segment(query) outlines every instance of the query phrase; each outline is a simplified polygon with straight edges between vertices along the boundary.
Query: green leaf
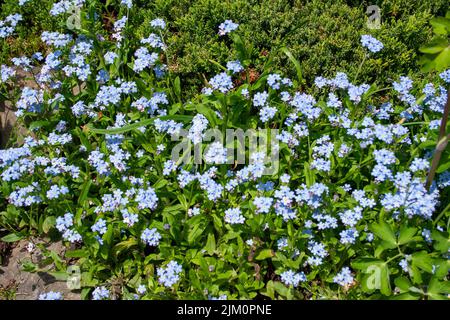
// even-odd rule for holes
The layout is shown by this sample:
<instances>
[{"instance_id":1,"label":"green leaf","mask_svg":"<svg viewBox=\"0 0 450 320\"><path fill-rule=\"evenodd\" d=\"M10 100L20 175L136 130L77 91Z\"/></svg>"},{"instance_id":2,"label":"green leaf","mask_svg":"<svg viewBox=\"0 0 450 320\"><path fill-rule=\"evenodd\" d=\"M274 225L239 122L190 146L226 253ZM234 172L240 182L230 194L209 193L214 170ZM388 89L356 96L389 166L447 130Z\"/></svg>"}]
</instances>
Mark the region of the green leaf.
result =
<instances>
[{"instance_id":1,"label":"green leaf","mask_svg":"<svg viewBox=\"0 0 450 320\"><path fill-rule=\"evenodd\" d=\"M12 234L7 235L1 238L1 241L6 242L15 242L20 240L24 238L24 236L20 234L16 233L12 233Z\"/></svg>"},{"instance_id":2,"label":"green leaf","mask_svg":"<svg viewBox=\"0 0 450 320\"><path fill-rule=\"evenodd\" d=\"M204 115L210 123L211 125L211 127L215 127L217 125L218 121L217 115L215 113L212 109L203 104L200 104L196 106L197 112L198 112Z\"/></svg>"},{"instance_id":3,"label":"green leaf","mask_svg":"<svg viewBox=\"0 0 450 320\"><path fill-rule=\"evenodd\" d=\"M65 252L64 256L67 258L83 258L89 256L89 252L87 250L83 249L78 249L74 250L70 250Z\"/></svg>"},{"instance_id":4,"label":"green leaf","mask_svg":"<svg viewBox=\"0 0 450 320\"><path fill-rule=\"evenodd\" d=\"M432 277L428 286L427 295L433 299L440 300L442 296L440 295L442 294L446 295L450 294L450 283L447 281L438 281L440 280L436 278L438 277Z\"/></svg>"},{"instance_id":5,"label":"green leaf","mask_svg":"<svg viewBox=\"0 0 450 320\"><path fill-rule=\"evenodd\" d=\"M40 121L35 121L31 123L30 124L28 128L30 131L34 131L34 130L42 127L46 127L50 125L51 123L50 121L46 120L38 120Z\"/></svg>"},{"instance_id":6,"label":"green leaf","mask_svg":"<svg viewBox=\"0 0 450 320\"><path fill-rule=\"evenodd\" d=\"M193 116L185 115L171 115L167 116L164 116L147 119L138 122L118 128L104 129L100 129L92 127L92 123L87 126L87 130L99 134L119 134L134 130L139 128L144 127L153 123L158 119L163 120L171 120L184 122L188 122L192 120Z\"/></svg>"},{"instance_id":7,"label":"green leaf","mask_svg":"<svg viewBox=\"0 0 450 320\"><path fill-rule=\"evenodd\" d=\"M275 254L273 250L271 249L264 249L259 252L255 259L258 260L264 260L268 258L275 256Z\"/></svg>"},{"instance_id":8,"label":"green leaf","mask_svg":"<svg viewBox=\"0 0 450 320\"><path fill-rule=\"evenodd\" d=\"M138 243L136 239L134 238L130 238L126 240L118 243L114 246L113 250L116 256L117 256L122 252L128 250L133 247L138 245Z\"/></svg>"},{"instance_id":9,"label":"green leaf","mask_svg":"<svg viewBox=\"0 0 450 320\"><path fill-rule=\"evenodd\" d=\"M238 59L243 62L245 60L247 60L248 56L246 48L244 43L242 39L239 34L235 33L233 33L232 32L231 37L236 48L237 53L238 55Z\"/></svg>"},{"instance_id":10,"label":"green leaf","mask_svg":"<svg viewBox=\"0 0 450 320\"><path fill-rule=\"evenodd\" d=\"M438 173L442 173L448 170L449 168L450 170L450 161L442 163L437 169L436 172Z\"/></svg>"},{"instance_id":11,"label":"green leaf","mask_svg":"<svg viewBox=\"0 0 450 320\"><path fill-rule=\"evenodd\" d=\"M447 41L443 38L439 38L432 41L426 45L422 47L419 48L419 51L430 54L436 54L444 50L448 45Z\"/></svg>"},{"instance_id":12,"label":"green leaf","mask_svg":"<svg viewBox=\"0 0 450 320\"><path fill-rule=\"evenodd\" d=\"M189 231L187 239L189 244L191 245L195 243L195 242L202 234L205 229L205 227L204 225L200 223L196 223L190 231Z\"/></svg>"},{"instance_id":13,"label":"green leaf","mask_svg":"<svg viewBox=\"0 0 450 320\"><path fill-rule=\"evenodd\" d=\"M416 233L418 229L414 227L409 228L405 227L403 227L400 231L400 233L398 239L398 244L401 245L405 244L411 241Z\"/></svg>"},{"instance_id":14,"label":"green leaf","mask_svg":"<svg viewBox=\"0 0 450 320\"><path fill-rule=\"evenodd\" d=\"M288 295L289 289L283 284L280 282L276 281L274 282L273 283L273 287L277 293L281 295L282 297L286 297Z\"/></svg>"},{"instance_id":15,"label":"green leaf","mask_svg":"<svg viewBox=\"0 0 450 320\"><path fill-rule=\"evenodd\" d=\"M303 78L301 66L298 60L294 58L294 57L290 51L285 47L280 48L294 65L296 70L298 80L301 85L303 82Z\"/></svg>"},{"instance_id":16,"label":"green leaf","mask_svg":"<svg viewBox=\"0 0 450 320\"><path fill-rule=\"evenodd\" d=\"M390 300L418 300L420 299L420 295L408 293L403 293L401 294L395 295L391 297L390 296Z\"/></svg>"},{"instance_id":17,"label":"green leaf","mask_svg":"<svg viewBox=\"0 0 450 320\"><path fill-rule=\"evenodd\" d=\"M85 204L89 191L92 181L91 179L87 179L84 183L81 190L80 195L78 199L78 205L84 207L83 204Z\"/></svg>"},{"instance_id":18,"label":"green leaf","mask_svg":"<svg viewBox=\"0 0 450 320\"><path fill-rule=\"evenodd\" d=\"M214 252L216 247L216 243L214 235L214 233L212 232L208 234L207 242L205 248L206 252L210 255L212 255Z\"/></svg>"},{"instance_id":19,"label":"green leaf","mask_svg":"<svg viewBox=\"0 0 450 320\"><path fill-rule=\"evenodd\" d=\"M42 230L45 232L43 233L48 233L52 227L54 227L56 223L56 217L54 216L50 216L46 217L42 225Z\"/></svg>"},{"instance_id":20,"label":"green leaf","mask_svg":"<svg viewBox=\"0 0 450 320\"><path fill-rule=\"evenodd\" d=\"M432 233L432 238L434 241L434 248L439 251L439 252L444 253L448 251L450 247L450 239L448 233L442 233L436 230L435 229Z\"/></svg>"},{"instance_id":21,"label":"green leaf","mask_svg":"<svg viewBox=\"0 0 450 320\"><path fill-rule=\"evenodd\" d=\"M442 17L434 17L430 22L430 23L433 27L433 30L435 34L442 35L446 35L450 33L450 19L449 19Z\"/></svg>"},{"instance_id":22,"label":"green leaf","mask_svg":"<svg viewBox=\"0 0 450 320\"><path fill-rule=\"evenodd\" d=\"M429 273L432 273L433 267L433 260L431 256L425 251L420 251L422 252L417 252L411 255L412 263L413 265Z\"/></svg>"},{"instance_id":23,"label":"green leaf","mask_svg":"<svg viewBox=\"0 0 450 320\"><path fill-rule=\"evenodd\" d=\"M351 266L356 269L362 270L366 270L372 265L377 265L385 263L382 260L373 258L358 258L351 262Z\"/></svg>"},{"instance_id":24,"label":"green leaf","mask_svg":"<svg viewBox=\"0 0 450 320\"><path fill-rule=\"evenodd\" d=\"M435 66L437 71L442 71L446 69L450 66L450 45L449 45L443 50L442 50L434 60Z\"/></svg>"},{"instance_id":25,"label":"green leaf","mask_svg":"<svg viewBox=\"0 0 450 320\"><path fill-rule=\"evenodd\" d=\"M174 81L173 87L174 91L175 94L178 99L181 100L181 87L180 80L179 76L177 76Z\"/></svg>"},{"instance_id":26,"label":"green leaf","mask_svg":"<svg viewBox=\"0 0 450 320\"><path fill-rule=\"evenodd\" d=\"M67 272L63 271L52 271L47 273L56 279L54 280L61 281L66 281L68 277L68 276Z\"/></svg>"},{"instance_id":27,"label":"green leaf","mask_svg":"<svg viewBox=\"0 0 450 320\"><path fill-rule=\"evenodd\" d=\"M380 272L381 280L381 287L380 289L381 293L387 296L391 295L390 276L390 274L388 266L385 264L384 263L381 267L381 274Z\"/></svg>"},{"instance_id":28,"label":"green leaf","mask_svg":"<svg viewBox=\"0 0 450 320\"><path fill-rule=\"evenodd\" d=\"M374 223L370 226L370 230L376 235L383 240L387 242L392 245L396 245L396 238L391 226L384 221L380 221L379 223Z\"/></svg>"},{"instance_id":29,"label":"green leaf","mask_svg":"<svg viewBox=\"0 0 450 320\"><path fill-rule=\"evenodd\" d=\"M412 285L410 281L405 277L399 277L394 280L395 285L403 291L406 292L410 291L409 290L411 286L412 288Z\"/></svg>"}]
</instances>

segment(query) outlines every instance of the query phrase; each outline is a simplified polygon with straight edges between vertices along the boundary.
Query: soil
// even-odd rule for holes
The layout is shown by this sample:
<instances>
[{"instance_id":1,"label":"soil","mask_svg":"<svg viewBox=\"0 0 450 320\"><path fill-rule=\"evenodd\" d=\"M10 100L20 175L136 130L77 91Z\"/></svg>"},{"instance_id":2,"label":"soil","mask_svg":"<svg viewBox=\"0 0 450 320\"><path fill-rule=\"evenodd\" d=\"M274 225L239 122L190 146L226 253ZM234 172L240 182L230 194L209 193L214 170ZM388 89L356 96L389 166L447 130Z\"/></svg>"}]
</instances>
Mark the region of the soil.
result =
<instances>
[{"instance_id":1,"label":"soil","mask_svg":"<svg viewBox=\"0 0 450 320\"><path fill-rule=\"evenodd\" d=\"M28 135L27 130L23 127L17 127L15 128L17 120L15 115L15 111L14 106L11 105L10 101L0 101L0 149L4 148L9 140L10 137L13 130L17 130L19 136L23 137ZM22 88L26 86L35 89L39 88L38 87L34 80L31 80L32 74L20 70L16 72L18 80L18 85Z\"/></svg>"},{"instance_id":2,"label":"soil","mask_svg":"<svg viewBox=\"0 0 450 320\"><path fill-rule=\"evenodd\" d=\"M66 281L60 281L47 272L56 270L53 264L44 267L42 272L31 273L22 270L23 263L27 261L31 261L39 266L45 258L42 254L42 251L36 246L32 252L27 251L29 240L22 240L14 244L10 251L10 255L3 260L3 264L0 268L0 299L13 298L20 300L34 300L38 299L40 294L45 293L50 291L61 292L65 300L80 300L80 290L71 291L67 286ZM60 256L64 256L65 248L61 242L47 243L42 240L38 240L33 243L39 243L44 245L47 250L52 250Z\"/></svg>"}]
</instances>

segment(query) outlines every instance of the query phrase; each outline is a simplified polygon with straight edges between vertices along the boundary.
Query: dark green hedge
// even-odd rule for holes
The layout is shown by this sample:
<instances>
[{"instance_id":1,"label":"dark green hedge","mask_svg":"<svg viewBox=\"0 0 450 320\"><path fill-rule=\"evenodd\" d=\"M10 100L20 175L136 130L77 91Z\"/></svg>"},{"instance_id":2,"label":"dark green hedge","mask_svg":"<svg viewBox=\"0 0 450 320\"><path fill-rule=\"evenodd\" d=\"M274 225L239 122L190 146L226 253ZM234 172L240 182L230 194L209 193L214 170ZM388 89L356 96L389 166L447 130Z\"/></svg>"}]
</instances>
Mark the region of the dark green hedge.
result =
<instances>
[{"instance_id":1,"label":"dark green hedge","mask_svg":"<svg viewBox=\"0 0 450 320\"><path fill-rule=\"evenodd\" d=\"M170 69L178 74L191 93L197 92L206 78L219 69L210 59L225 65L227 60L235 58L235 53L229 51L226 47L227 38L221 38L217 35L218 25L227 18L240 23L240 31L248 42L252 43L254 48L253 55L256 70L260 70L267 59L267 53L271 52L274 57L274 68L287 72L294 76L292 66L284 55L276 50L283 46L287 46L301 63L305 78L309 83L318 75L333 75L338 71L346 71L353 77L364 54L363 49L358 44L361 34L370 33L383 42L386 48L366 63L359 77L360 81L371 82L375 80L386 83L402 74L409 74L413 77L421 77L418 64L418 48L431 38L431 28L428 22L433 15L442 14L448 9L448 0L432 0L414 1L404 0L372 1L316 0L309 1L291 0L236 0L232 1L216 0L134 0L135 8L131 20L138 35L148 36L149 21L156 17L162 17L169 23L171 38L165 39L169 46ZM2 58L21 53L29 54L40 46L37 36L40 30L56 25L54 21L42 12L54 1L42 0L32 6L36 11L26 19L26 27L19 28L19 37L10 44L2 44ZM380 30L369 30L366 26L367 16L365 12L368 4L376 4L381 8L382 26ZM7 0L2 7L2 17L17 10L17 0ZM380 74L380 69L385 78L374 79L374 74ZM192 76L204 73L204 77ZM33 9L26 7L29 14Z\"/></svg>"},{"instance_id":2,"label":"dark green hedge","mask_svg":"<svg viewBox=\"0 0 450 320\"><path fill-rule=\"evenodd\" d=\"M191 74L201 72L208 74L218 71L217 67L208 60L214 60L223 64L229 59L235 58L234 53L226 50L224 40L217 35L217 27L223 20L228 18L240 23L240 30L244 33L246 41L251 42L255 49L254 56L256 63L255 68L260 69L265 59L264 52L273 52L282 46L287 46L301 63L305 78L311 82L318 74L333 75L338 71L344 71L354 76L365 52L358 44L361 34L369 33L380 39L385 45L385 49L377 55L378 59L372 59L367 62L359 77L361 81L371 82L375 80L386 82L397 78L399 74L409 74L414 77L420 77L418 62L418 48L430 39L432 35L429 20L434 15L444 13L448 7L448 0L410 1L406 0L374 1L369 2L336 0L332 1L316 0L308 1L264 0L260 1L248 0L225 1L221 0L159 0L143 9L134 18L135 23L140 26L137 32L146 35L148 22L156 16L161 16L170 22L171 29L177 33L168 40L170 46L169 57L173 57L171 69L182 75L182 79L196 89L202 85L202 79L189 77ZM366 25L367 18L366 9L369 4L376 4L381 8L382 26L380 30L369 30ZM277 68L294 75L293 67L282 53L275 53L274 61ZM384 79L374 79L374 74L380 74L384 74Z\"/></svg>"}]
</instances>

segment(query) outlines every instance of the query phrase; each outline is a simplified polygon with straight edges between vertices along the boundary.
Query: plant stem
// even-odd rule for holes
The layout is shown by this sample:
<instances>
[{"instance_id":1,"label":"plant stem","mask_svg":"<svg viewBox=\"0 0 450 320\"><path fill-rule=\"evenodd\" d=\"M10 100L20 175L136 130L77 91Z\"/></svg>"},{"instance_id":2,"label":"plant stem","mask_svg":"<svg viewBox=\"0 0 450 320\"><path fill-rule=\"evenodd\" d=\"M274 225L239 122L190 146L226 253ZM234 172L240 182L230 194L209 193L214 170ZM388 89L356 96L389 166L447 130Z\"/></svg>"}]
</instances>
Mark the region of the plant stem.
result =
<instances>
[{"instance_id":1,"label":"plant stem","mask_svg":"<svg viewBox=\"0 0 450 320\"><path fill-rule=\"evenodd\" d=\"M353 82L356 83L356 79L357 80L363 65L366 60L368 56L369 55L365 54L363 59L360 65L359 66L358 70L356 74Z\"/></svg>"},{"instance_id":2,"label":"plant stem","mask_svg":"<svg viewBox=\"0 0 450 320\"><path fill-rule=\"evenodd\" d=\"M432 163L427 179L426 187L428 191L434 179L435 173L439 164L440 159L442 154L445 149L450 138L450 134L445 138L446 131L446 127L449 114L450 110L450 88L447 92L447 100L446 104L444 108L443 116L441 121L440 128L439 136L435 154Z\"/></svg>"}]
</instances>

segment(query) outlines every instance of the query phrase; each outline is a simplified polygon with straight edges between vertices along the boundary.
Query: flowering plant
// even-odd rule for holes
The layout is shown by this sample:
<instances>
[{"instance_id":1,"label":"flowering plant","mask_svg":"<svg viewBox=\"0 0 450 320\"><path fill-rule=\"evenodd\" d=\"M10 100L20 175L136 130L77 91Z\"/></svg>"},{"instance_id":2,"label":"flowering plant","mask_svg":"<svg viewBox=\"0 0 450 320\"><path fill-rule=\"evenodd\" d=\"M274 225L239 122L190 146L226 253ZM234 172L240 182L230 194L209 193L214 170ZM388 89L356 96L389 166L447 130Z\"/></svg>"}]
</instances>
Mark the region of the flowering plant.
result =
<instances>
[{"instance_id":1,"label":"flowering plant","mask_svg":"<svg viewBox=\"0 0 450 320\"><path fill-rule=\"evenodd\" d=\"M45 234L62 239L69 248L64 257L54 257L61 272L74 258L81 269L82 297L97 299L120 298L250 299L260 297L287 299L322 298L445 298L448 293L448 224L450 175L448 153L443 156L435 180L428 189L425 184L450 83L449 71L442 72L433 83L415 84L406 76L401 76L388 88L380 88L375 84L359 84L341 71L331 78L317 77L312 88L305 85L299 65L288 49L282 48L296 68L298 79L288 79L268 64L256 80L250 76L251 56L236 22L227 20L218 27L218 37L230 38L239 55L206 81L202 93L185 102L180 79L172 75L165 61L168 24L159 18L151 22L147 37L135 40L127 28L127 16L134 11L132 1L121 1L120 13L111 30L103 30L97 13L102 7L94 1L60 1L52 8L51 15L65 14L69 4L82 8L82 28L75 33L45 32L40 36L51 50L28 57L20 57L1 67L3 95L14 104L19 121L30 131L22 144L0 151L1 196L6 204L0 214L0 224L10 231L2 240L9 241ZM224 133L228 129L254 130L261 129L276 132L274 139L278 141L276 169L268 174L265 150L245 150L246 164L228 161L235 144L225 146L224 141L207 142L207 130L215 128ZM189 153L180 161L172 157L179 142L173 139L184 132L189 144L199 147L205 161L195 162ZM384 48L382 42L368 35L362 35L361 44L368 49L367 60ZM18 69L29 72L35 80L35 87L19 87L15 74ZM62 297L53 291L41 298ZM38 266L28 265L29 271L36 271ZM13 33L9 26L2 32Z\"/></svg>"}]
</instances>

